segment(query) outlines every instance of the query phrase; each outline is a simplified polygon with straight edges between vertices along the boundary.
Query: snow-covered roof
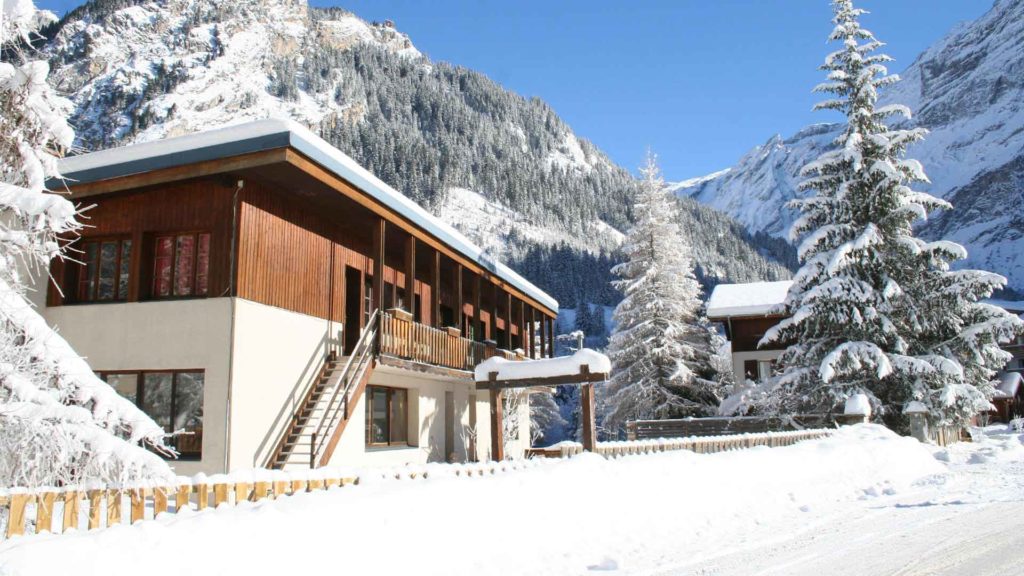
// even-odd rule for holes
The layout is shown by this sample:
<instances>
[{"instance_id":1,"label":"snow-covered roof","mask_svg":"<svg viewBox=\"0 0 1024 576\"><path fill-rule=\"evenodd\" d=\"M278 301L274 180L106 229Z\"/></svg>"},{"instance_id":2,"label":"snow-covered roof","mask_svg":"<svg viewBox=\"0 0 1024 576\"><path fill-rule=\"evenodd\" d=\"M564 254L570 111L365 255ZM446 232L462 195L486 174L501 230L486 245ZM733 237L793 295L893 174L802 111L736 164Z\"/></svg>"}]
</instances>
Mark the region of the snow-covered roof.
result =
<instances>
[{"instance_id":1,"label":"snow-covered roof","mask_svg":"<svg viewBox=\"0 0 1024 576\"><path fill-rule=\"evenodd\" d=\"M991 305L998 306L1011 313L1021 315L1024 311L1024 301L1016 301L997 299L985 299L983 302Z\"/></svg>"},{"instance_id":2,"label":"snow-covered roof","mask_svg":"<svg viewBox=\"0 0 1024 576\"><path fill-rule=\"evenodd\" d=\"M995 397L1007 398L1011 398L1015 397L1024 382L1024 376L1017 372L1004 372L999 377L1000 382L995 391Z\"/></svg>"},{"instance_id":3,"label":"snow-covered roof","mask_svg":"<svg viewBox=\"0 0 1024 576\"><path fill-rule=\"evenodd\" d=\"M594 350L583 348L570 356L533 360L508 360L497 355L482 362L476 366L474 373L475 380L481 382L488 380L490 372L497 372L497 380L518 380L578 375L582 366L586 365L592 374L608 374L611 370L611 362L607 356Z\"/></svg>"},{"instance_id":4,"label":"snow-covered roof","mask_svg":"<svg viewBox=\"0 0 1024 576\"><path fill-rule=\"evenodd\" d=\"M291 120L267 119L162 140L131 145L61 159L60 172L73 183L89 182L277 148L292 147L370 196L435 236L441 241L503 279L551 310L557 312L558 302L514 271L489 257L477 246L457 230L430 214L417 204L379 179L342 152L303 126Z\"/></svg>"},{"instance_id":5,"label":"snow-covered roof","mask_svg":"<svg viewBox=\"0 0 1024 576\"><path fill-rule=\"evenodd\" d=\"M708 301L707 314L709 318L725 318L729 317L767 315L772 312L774 308L784 303L792 281L759 282L736 284L720 284L715 287Z\"/></svg>"}]
</instances>

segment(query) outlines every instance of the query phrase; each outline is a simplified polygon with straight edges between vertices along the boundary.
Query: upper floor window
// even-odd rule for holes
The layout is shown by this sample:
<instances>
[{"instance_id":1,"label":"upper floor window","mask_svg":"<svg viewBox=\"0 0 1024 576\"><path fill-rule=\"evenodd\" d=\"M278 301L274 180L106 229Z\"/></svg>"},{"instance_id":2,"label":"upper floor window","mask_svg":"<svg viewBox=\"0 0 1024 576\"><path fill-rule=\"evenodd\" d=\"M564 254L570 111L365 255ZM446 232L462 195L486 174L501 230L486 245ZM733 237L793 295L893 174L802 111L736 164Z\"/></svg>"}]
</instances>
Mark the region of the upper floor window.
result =
<instances>
[{"instance_id":1,"label":"upper floor window","mask_svg":"<svg viewBox=\"0 0 1024 576\"><path fill-rule=\"evenodd\" d=\"M132 254L132 241L127 238L85 239L81 245L83 267L78 270L77 285L75 293L77 301L86 302L127 300L130 279L130 266Z\"/></svg>"},{"instance_id":2,"label":"upper floor window","mask_svg":"<svg viewBox=\"0 0 1024 576\"><path fill-rule=\"evenodd\" d=\"M209 267L210 233L189 233L161 235L156 236L154 244L152 296L156 298L196 296L204 296L208 294L209 284Z\"/></svg>"}]
</instances>

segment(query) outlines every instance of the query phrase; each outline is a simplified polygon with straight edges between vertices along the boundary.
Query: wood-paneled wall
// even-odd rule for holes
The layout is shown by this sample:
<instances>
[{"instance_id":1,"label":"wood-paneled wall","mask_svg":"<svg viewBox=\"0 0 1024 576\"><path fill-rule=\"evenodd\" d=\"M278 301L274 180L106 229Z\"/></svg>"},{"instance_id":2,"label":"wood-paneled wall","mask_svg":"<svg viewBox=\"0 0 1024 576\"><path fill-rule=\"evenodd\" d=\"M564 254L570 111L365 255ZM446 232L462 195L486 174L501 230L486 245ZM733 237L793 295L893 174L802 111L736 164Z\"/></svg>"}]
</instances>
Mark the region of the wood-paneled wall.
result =
<instances>
[{"instance_id":1,"label":"wood-paneled wall","mask_svg":"<svg viewBox=\"0 0 1024 576\"><path fill-rule=\"evenodd\" d=\"M163 185L157 187L88 198L80 206L87 209L81 219L86 226L81 233L83 238L118 236L131 236L133 245L128 300L133 301L147 298L152 273L151 266L152 237L155 233L178 231L209 231L211 236L209 282L209 296L227 295L230 287L230 255L232 219L232 200L235 188L216 179L198 179ZM74 294L74 287L64 283L65 275L71 276L71 267L81 268L79 264L71 262L56 262L52 270L56 279L64 286L67 294ZM60 294L52 284L48 292L48 306L62 305ZM71 257L76 258L79 253L71 252Z\"/></svg>"}]
</instances>

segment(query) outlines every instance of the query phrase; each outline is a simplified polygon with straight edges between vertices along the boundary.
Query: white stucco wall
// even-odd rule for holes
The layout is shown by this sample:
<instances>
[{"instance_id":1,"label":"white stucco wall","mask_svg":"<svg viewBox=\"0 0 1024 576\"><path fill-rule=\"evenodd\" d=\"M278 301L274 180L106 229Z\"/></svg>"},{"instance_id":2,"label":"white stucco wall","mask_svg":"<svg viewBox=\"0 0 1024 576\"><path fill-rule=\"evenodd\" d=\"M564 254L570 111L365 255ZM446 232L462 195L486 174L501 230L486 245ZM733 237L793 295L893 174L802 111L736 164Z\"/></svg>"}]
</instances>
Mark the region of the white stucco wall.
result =
<instances>
[{"instance_id":1,"label":"white stucco wall","mask_svg":"<svg viewBox=\"0 0 1024 576\"><path fill-rule=\"evenodd\" d=\"M760 350L758 351L734 352L732 355L732 361L734 376L736 382L741 382L745 379L744 368L744 363L749 360L755 360L759 362L767 362L778 359L782 355L783 350Z\"/></svg>"},{"instance_id":2,"label":"white stucco wall","mask_svg":"<svg viewBox=\"0 0 1024 576\"><path fill-rule=\"evenodd\" d=\"M198 461L172 461L171 465L178 474L189 475L199 472L226 472L225 451L226 419L230 345L231 307L229 298L203 299L151 302L69 305L42 309L46 319L96 371L201 369L205 372L202 459Z\"/></svg>"},{"instance_id":3,"label":"white stucco wall","mask_svg":"<svg viewBox=\"0 0 1024 576\"><path fill-rule=\"evenodd\" d=\"M230 397L230 445L229 468L234 469L266 466L281 435L303 398L303 394L318 376L328 351L327 345L338 343L340 325L325 320L238 298L236 302Z\"/></svg>"}]
</instances>

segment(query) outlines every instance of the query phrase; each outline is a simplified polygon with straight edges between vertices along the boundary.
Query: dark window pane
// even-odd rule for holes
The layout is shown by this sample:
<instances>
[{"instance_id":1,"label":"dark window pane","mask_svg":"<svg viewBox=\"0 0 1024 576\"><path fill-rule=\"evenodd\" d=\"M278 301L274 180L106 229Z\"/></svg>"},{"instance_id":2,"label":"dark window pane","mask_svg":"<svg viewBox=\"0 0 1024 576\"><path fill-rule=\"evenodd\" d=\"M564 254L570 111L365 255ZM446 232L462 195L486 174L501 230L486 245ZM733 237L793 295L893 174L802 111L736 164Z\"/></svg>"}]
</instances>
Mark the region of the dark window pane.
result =
<instances>
[{"instance_id":1,"label":"dark window pane","mask_svg":"<svg viewBox=\"0 0 1024 576\"><path fill-rule=\"evenodd\" d=\"M120 267L118 277L118 289L117 298L122 300L127 299L129 284L132 249L132 240L124 240L121 244L121 252Z\"/></svg>"},{"instance_id":2,"label":"dark window pane","mask_svg":"<svg viewBox=\"0 0 1024 576\"><path fill-rule=\"evenodd\" d=\"M193 283L194 279L193 272L195 252L195 236L187 235L189 236L178 236L176 240L176 246L174 268L174 295L179 296L184 296L191 295L193 291Z\"/></svg>"},{"instance_id":3,"label":"dark window pane","mask_svg":"<svg viewBox=\"0 0 1024 576\"><path fill-rule=\"evenodd\" d=\"M407 395L406 390L391 390L390 433L390 443L404 443L407 439L407 418L406 399Z\"/></svg>"},{"instance_id":4,"label":"dark window pane","mask_svg":"<svg viewBox=\"0 0 1024 576\"><path fill-rule=\"evenodd\" d=\"M112 387L122 396L133 402L137 402L138 384L138 374L131 373L129 374L107 374L104 379Z\"/></svg>"},{"instance_id":5,"label":"dark window pane","mask_svg":"<svg viewBox=\"0 0 1024 576\"><path fill-rule=\"evenodd\" d=\"M173 373L145 373L143 387L143 401L142 405L143 411L152 418L168 432L173 431L171 414L172 404L172 387Z\"/></svg>"},{"instance_id":6,"label":"dark window pane","mask_svg":"<svg viewBox=\"0 0 1024 576\"><path fill-rule=\"evenodd\" d=\"M374 444L382 444L388 442L387 401L387 389L376 387L371 389L370 400L370 442Z\"/></svg>"},{"instance_id":7,"label":"dark window pane","mask_svg":"<svg viewBox=\"0 0 1024 576\"><path fill-rule=\"evenodd\" d=\"M92 301L95 297L95 283L97 271L97 265L99 246L94 242L90 242L83 245L83 261L85 266L81 273L78 295L79 299L85 301Z\"/></svg>"},{"instance_id":8,"label":"dark window pane","mask_svg":"<svg viewBox=\"0 0 1024 576\"><path fill-rule=\"evenodd\" d=\"M153 295L160 297L169 296L171 293L173 262L173 254L174 238L169 236L157 238L156 243L154 263L154 280Z\"/></svg>"},{"instance_id":9,"label":"dark window pane","mask_svg":"<svg viewBox=\"0 0 1024 576\"><path fill-rule=\"evenodd\" d=\"M175 389L175 413L173 419L173 431L183 430L187 433L177 437L176 442L177 449L183 454L197 454L201 452L203 425L203 407L204 373L178 373Z\"/></svg>"},{"instance_id":10,"label":"dark window pane","mask_svg":"<svg viewBox=\"0 0 1024 576\"><path fill-rule=\"evenodd\" d=\"M98 300L112 300L115 296L115 284L117 268L117 264L118 242L102 242L100 249Z\"/></svg>"},{"instance_id":11,"label":"dark window pane","mask_svg":"<svg viewBox=\"0 0 1024 576\"><path fill-rule=\"evenodd\" d=\"M210 240L210 234L200 234L198 237L198 244L196 268L195 291L196 295L206 295L208 291L209 256Z\"/></svg>"}]
</instances>

